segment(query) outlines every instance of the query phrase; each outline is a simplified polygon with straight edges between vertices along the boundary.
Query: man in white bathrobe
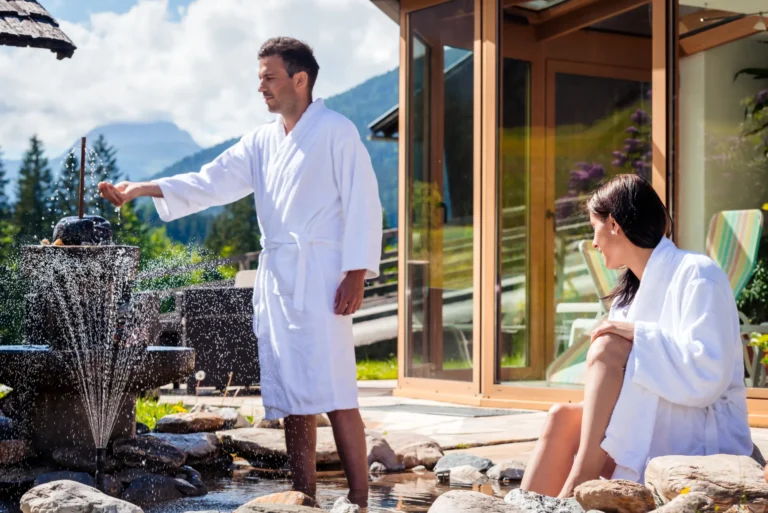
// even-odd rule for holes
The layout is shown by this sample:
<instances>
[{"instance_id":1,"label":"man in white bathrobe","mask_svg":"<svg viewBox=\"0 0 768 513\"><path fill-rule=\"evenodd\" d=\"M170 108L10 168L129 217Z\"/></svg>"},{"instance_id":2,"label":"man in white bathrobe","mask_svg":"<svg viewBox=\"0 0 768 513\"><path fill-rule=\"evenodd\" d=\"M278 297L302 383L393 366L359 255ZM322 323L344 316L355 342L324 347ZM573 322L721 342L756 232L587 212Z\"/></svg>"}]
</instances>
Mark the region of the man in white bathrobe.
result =
<instances>
[{"instance_id":1,"label":"man in white bathrobe","mask_svg":"<svg viewBox=\"0 0 768 513\"><path fill-rule=\"evenodd\" d=\"M99 184L101 195L117 206L140 196L152 197L160 218L166 222L254 194L262 240L257 277L254 289L254 329L257 336L262 380L261 389L267 419L285 418L286 441L295 489L315 497L316 414L328 413L350 488L350 500L366 508L368 489L367 455L364 428L358 409L355 359L351 315L362 305L364 281L378 275L382 240L382 209L370 158L352 121L325 107L321 99L312 100L312 91L319 69L309 46L290 38L277 38L267 41L259 51L260 92L276 120L251 132L199 171L143 183Z\"/></svg>"}]
</instances>

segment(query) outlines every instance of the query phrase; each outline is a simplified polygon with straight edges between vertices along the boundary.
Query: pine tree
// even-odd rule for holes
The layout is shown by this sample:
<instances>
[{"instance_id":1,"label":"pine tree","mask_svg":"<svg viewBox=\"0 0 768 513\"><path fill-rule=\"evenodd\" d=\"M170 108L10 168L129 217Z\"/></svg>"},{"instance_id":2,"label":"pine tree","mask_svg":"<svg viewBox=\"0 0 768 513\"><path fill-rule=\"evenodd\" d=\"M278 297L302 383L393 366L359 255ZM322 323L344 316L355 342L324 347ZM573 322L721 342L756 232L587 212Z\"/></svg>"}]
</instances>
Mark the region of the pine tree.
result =
<instances>
[{"instance_id":1,"label":"pine tree","mask_svg":"<svg viewBox=\"0 0 768 513\"><path fill-rule=\"evenodd\" d=\"M57 179L53 195L53 209L55 221L67 216L74 216L78 215L79 167L79 160L72 151L67 156L64 166L61 170Z\"/></svg>"},{"instance_id":2,"label":"pine tree","mask_svg":"<svg viewBox=\"0 0 768 513\"><path fill-rule=\"evenodd\" d=\"M92 148L96 158L94 174L94 188L100 181L106 181L115 184L122 180L122 174L119 169L116 156L117 151L114 147L109 145L103 134L100 134L97 139ZM120 221L118 213L108 200L99 197L97 192L95 204L89 208L89 212L103 217L109 221L114 228ZM133 213L132 207L128 207L128 209L124 206L121 213L124 217Z\"/></svg>"},{"instance_id":3,"label":"pine tree","mask_svg":"<svg viewBox=\"0 0 768 513\"><path fill-rule=\"evenodd\" d=\"M11 208L6 188L9 182L6 176L5 168L2 159L2 152L0 149L0 221L8 219L11 213Z\"/></svg>"},{"instance_id":4,"label":"pine tree","mask_svg":"<svg viewBox=\"0 0 768 513\"><path fill-rule=\"evenodd\" d=\"M56 222L52 210L52 178L47 159L44 154L43 143L34 135L30 141L30 147L24 156L21 168L19 172L17 202L14 214L15 223L19 229L19 236L22 240L43 239L51 236L52 230L52 224Z\"/></svg>"},{"instance_id":5,"label":"pine tree","mask_svg":"<svg viewBox=\"0 0 768 513\"><path fill-rule=\"evenodd\" d=\"M249 196L225 207L224 211L216 217L204 245L209 249L223 257L233 256L258 250L260 234L253 198Z\"/></svg>"}]
</instances>

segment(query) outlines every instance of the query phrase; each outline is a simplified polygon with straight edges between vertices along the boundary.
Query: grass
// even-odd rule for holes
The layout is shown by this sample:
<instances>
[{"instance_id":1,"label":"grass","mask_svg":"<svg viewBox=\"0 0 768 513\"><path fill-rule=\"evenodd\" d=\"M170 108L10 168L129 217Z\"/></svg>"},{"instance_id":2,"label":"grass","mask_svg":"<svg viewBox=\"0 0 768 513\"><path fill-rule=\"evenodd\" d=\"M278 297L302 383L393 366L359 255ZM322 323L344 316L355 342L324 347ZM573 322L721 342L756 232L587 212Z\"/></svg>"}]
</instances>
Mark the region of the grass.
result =
<instances>
[{"instance_id":1,"label":"grass","mask_svg":"<svg viewBox=\"0 0 768 513\"><path fill-rule=\"evenodd\" d=\"M136 420L146 425L150 429L154 429L158 420L166 415L176 413L184 413L188 411L181 402L175 404L167 403L161 403L153 399L139 398L136 408Z\"/></svg>"},{"instance_id":2,"label":"grass","mask_svg":"<svg viewBox=\"0 0 768 513\"><path fill-rule=\"evenodd\" d=\"M397 361L396 357L385 360L365 360L357 362L357 380L390 380L397 379L398 372Z\"/></svg>"}]
</instances>

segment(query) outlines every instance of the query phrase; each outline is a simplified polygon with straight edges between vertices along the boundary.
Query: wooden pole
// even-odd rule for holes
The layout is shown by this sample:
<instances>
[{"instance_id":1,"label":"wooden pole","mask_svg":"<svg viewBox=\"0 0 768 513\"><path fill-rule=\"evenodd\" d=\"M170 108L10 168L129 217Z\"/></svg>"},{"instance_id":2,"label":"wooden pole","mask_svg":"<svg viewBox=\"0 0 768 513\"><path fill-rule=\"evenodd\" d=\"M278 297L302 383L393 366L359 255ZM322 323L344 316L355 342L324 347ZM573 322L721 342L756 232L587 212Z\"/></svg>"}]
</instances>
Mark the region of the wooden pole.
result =
<instances>
[{"instance_id":1,"label":"wooden pole","mask_svg":"<svg viewBox=\"0 0 768 513\"><path fill-rule=\"evenodd\" d=\"M80 172L79 187L79 204L78 215L81 220L84 215L84 203L85 167L86 145L86 137L82 137L81 148Z\"/></svg>"}]
</instances>

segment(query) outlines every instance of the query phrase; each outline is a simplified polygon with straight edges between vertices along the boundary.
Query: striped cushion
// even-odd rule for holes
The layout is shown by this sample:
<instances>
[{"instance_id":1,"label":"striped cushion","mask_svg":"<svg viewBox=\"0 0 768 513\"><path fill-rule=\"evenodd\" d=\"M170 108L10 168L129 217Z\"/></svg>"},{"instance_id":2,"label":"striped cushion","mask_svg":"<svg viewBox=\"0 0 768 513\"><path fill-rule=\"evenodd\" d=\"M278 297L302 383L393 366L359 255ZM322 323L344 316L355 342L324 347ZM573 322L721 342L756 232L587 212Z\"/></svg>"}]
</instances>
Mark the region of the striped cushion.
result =
<instances>
[{"instance_id":1,"label":"striped cushion","mask_svg":"<svg viewBox=\"0 0 768 513\"><path fill-rule=\"evenodd\" d=\"M711 220L706 242L707 253L726 273L730 282L734 295L737 299L749 280L755 268L763 224L763 214L759 209L751 210L723 211L715 214Z\"/></svg>"}]
</instances>

